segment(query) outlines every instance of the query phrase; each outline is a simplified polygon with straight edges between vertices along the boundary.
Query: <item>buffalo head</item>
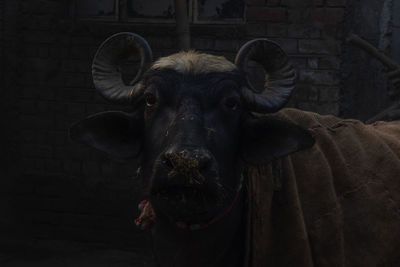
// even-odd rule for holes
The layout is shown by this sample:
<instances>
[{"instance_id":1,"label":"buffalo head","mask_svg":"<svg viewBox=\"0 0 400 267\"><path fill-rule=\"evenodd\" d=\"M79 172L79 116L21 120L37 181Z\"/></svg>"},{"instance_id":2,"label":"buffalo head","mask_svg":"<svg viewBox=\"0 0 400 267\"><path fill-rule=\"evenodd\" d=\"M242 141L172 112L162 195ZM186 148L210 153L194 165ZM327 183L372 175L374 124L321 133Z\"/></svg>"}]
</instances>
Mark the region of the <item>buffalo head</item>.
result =
<instances>
[{"instance_id":1,"label":"buffalo head","mask_svg":"<svg viewBox=\"0 0 400 267\"><path fill-rule=\"evenodd\" d=\"M182 221L188 223L204 222L216 216L232 202L245 166L266 163L274 159L313 145L312 136L305 130L288 122L259 114L276 112L286 104L294 87L296 74L286 55L279 45L267 39L258 39L250 41L240 48L234 64L223 57L191 51L182 52L161 58L152 63L152 51L144 38L132 33L119 33L108 38L100 47L94 59L92 68L94 84L100 93L109 101L129 105L134 111L130 113L115 111L99 113L73 125L70 132L72 139L82 142L114 156L123 158L140 157L142 173L146 180L148 196L158 216L172 222ZM123 82L119 68L119 62L129 57L136 50L141 56L141 67L135 79L128 84ZM247 65L250 60L257 62L265 69L266 75L264 88L259 89L252 86L247 78Z\"/></svg>"}]
</instances>

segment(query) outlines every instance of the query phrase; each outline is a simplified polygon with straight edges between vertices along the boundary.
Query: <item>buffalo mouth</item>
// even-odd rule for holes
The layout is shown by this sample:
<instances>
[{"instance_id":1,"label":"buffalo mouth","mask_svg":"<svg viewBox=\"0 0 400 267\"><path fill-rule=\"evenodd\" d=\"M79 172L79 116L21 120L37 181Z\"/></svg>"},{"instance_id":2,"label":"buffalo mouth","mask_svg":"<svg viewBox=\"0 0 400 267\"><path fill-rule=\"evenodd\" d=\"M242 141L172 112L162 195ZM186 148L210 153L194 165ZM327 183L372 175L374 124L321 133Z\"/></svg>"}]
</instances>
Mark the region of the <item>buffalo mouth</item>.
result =
<instances>
[{"instance_id":1,"label":"buffalo mouth","mask_svg":"<svg viewBox=\"0 0 400 267\"><path fill-rule=\"evenodd\" d=\"M218 166L214 160L208 169L200 169L189 164L184 168L180 168L166 164L163 160L157 160L153 166L150 187L150 197L151 203L158 217L162 216L167 218L172 222L183 222L193 224L205 222L212 219L224 210L230 203L233 197L234 192L230 187L224 186L219 177Z\"/></svg>"},{"instance_id":2,"label":"buffalo mouth","mask_svg":"<svg viewBox=\"0 0 400 267\"><path fill-rule=\"evenodd\" d=\"M218 214L223 208L229 204L229 198L223 188L218 186L213 187L211 186L197 187L172 185L174 186L162 187L156 190L152 190L151 199L152 204L157 214L161 214L168 218L172 222L198 223L210 220Z\"/></svg>"}]
</instances>

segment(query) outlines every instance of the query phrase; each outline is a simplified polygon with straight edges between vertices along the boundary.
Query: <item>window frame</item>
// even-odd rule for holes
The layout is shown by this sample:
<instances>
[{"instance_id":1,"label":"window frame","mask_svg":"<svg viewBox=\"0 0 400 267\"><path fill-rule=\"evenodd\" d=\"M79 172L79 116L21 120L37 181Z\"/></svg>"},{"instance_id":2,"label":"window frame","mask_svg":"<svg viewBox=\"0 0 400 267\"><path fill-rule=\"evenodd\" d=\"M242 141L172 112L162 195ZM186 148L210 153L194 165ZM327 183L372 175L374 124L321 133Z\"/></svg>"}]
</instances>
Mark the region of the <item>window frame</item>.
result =
<instances>
[{"instance_id":1,"label":"window frame","mask_svg":"<svg viewBox=\"0 0 400 267\"><path fill-rule=\"evenodd\" d=\"M124 20L121 20L125 22L142 23L152 23L156 24L159 23L176 24L176 20L174 19L151 18L136 18L128 17L129 16L125 15ZM188 19L191 24L192 21L192 13L193 15L192 8L193 8L192 4L192 0L188 0L189 5L188 9L189 13L188 15ZM124 2L123 6L120 6L121 10L127 10L127 4L126 0L114 0L116 1L120 1Z\"/></svg>"},{"instance_id":2,"label":"window frame","mask_svg":"<svg viewBox=\"0 0 400 267\"><path fill-rule=\"evenodd\" d=\"M81 17L78 15L77 6L76 2L81 0L73 0L71 9L72 15L76 19L83 21L99 21L136 23L144 23L155 24L160 23L173 24L177 24L175 19L149 18L132 18L127 15L127 9L128 5L127 0L115 0L115 16L103 16ZM215 24L221 25L244 24L246 23L246 0L244 3L243 18L230 19L208 20L199 20L198 15L198 6L199 0L188 0L189 7L188 8L188 17L189 23L194 25Z\"/></svg>"},{"instance_id":3,"label":"window frame","mask_svg":"<svg viewBox=\"0 0 400 267\"><path fill-rule=\"evenodd\" d=\"M246 2L247 1L243 0L244 4L243 14L242 18L238 19L229 19L209 20L199 20L198 7L198 1L200 0L190 0L191 3L195 2L194 3L192 7L193 17L193 19L191 21L192 24L245 24L246 22L246 16L245 18L246 10Z\"/></svg>"},{"instance_id":4,"label":"window frame","mask_svg":"<svg viewBox=\"0 0 400 267\"><path fill-rule=\"evenodd\" d=\"M114 0L115 10L115 15L113 16L91 16L87 17L81 16L78 15L77 4L78 1L81 1L79 0L74 0L73 2L72 0L72 5L71 10L73 17L78 19L82 21L99 21L116 22L120 21L119 17L120 11L120 6L119 4L121 0Z\"/></svg>"}]
</instances>

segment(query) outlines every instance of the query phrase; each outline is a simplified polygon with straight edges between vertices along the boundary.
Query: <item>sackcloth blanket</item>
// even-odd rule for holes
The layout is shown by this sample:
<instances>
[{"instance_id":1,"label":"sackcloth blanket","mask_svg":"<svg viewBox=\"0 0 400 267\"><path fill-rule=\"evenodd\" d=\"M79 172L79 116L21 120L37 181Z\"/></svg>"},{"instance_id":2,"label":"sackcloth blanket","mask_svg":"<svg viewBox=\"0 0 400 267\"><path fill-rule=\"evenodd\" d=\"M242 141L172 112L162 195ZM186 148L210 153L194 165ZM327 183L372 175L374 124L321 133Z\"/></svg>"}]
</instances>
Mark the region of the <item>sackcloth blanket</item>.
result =
<instances>
[{"instance_id":1,"label":"sackcloth blanket","mask_svg":"<svg viewBox=\"0 0 400 267\"><path fill-rule=\"evenodd\" d=\"M248 180L247 184L249 196L247 214L245 267L282 266L330 266L334 267L345 266L363 267L374 266L400 266L400 121L392 122L378 122L368 126L359 121L348 119L344 120L333 116L324 116L294 109L284 109L277 113L269 115L289 120L311 131L317 141L312 148L297 152L264 166L250 167L248 171Z\"/></svg>"}]
</instances>

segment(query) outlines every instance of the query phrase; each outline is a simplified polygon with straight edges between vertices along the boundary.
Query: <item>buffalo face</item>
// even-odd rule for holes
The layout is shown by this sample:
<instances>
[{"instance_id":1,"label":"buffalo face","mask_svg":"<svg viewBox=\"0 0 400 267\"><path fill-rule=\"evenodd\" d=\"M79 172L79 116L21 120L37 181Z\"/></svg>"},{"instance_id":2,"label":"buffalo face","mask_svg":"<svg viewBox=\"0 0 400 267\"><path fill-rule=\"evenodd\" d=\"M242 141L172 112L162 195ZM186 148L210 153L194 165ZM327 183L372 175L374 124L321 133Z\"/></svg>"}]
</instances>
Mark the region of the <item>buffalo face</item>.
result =
<instances>
[{"instance_id":1,"label":"buffalo face","mask_svg":"<svg viewBox=\"0 0 400 267\"><path fill-rule=\"evenodd\" d=\"M170 219L192 223L209 220L228 205L234 195L238 182L240 171L238 154L240 135L239 129L243 114L241 100L238 91L242 82L235 73L180 73L175 70L155 69L146 74L143 80L144 92L144 136L142 161L143 175L150 178L149 183L152 203L155 209L169 215Z\"/></svg>"},{"instance_id":2,"label":"buffalo face","mask_svg":"<svg viewBox=\"0 0 400 267\"><path fill-rule=\"evenodd\" d=\"M308 132L288 122L275 119L270 116L254 116L252 111L265 113L275 111L282 107L287 101L293 88L295 74L284 53L276 44L265 39L254 40L244 45L237 55L236 65L223 58L194 52L183 52L162 58L151 65L151 51L146 42L139 36L129 33L113 35L103 43L95 57L93 65L93 74L95 86L108 100L125 103L133 107L134 113L106 112L94 115L70 127L72 139L88 144L100 150L118 157L141 157L142 174L147 182L146 190L149 198L158 216L172 222L196 223L209 221L230 205L240 183L240 177L246 165L266 163L274 159L312 145L313 140ZM142 71L147 70L143 75L138 75L131 85L125 85L120 78L115 62L130 53L130 48L139 49L142 56ZM249 59L258 61L266 69L267 75L265 88L261 91L253 89L246 78L246 66Z\"/></svg>"}]
</instances>

